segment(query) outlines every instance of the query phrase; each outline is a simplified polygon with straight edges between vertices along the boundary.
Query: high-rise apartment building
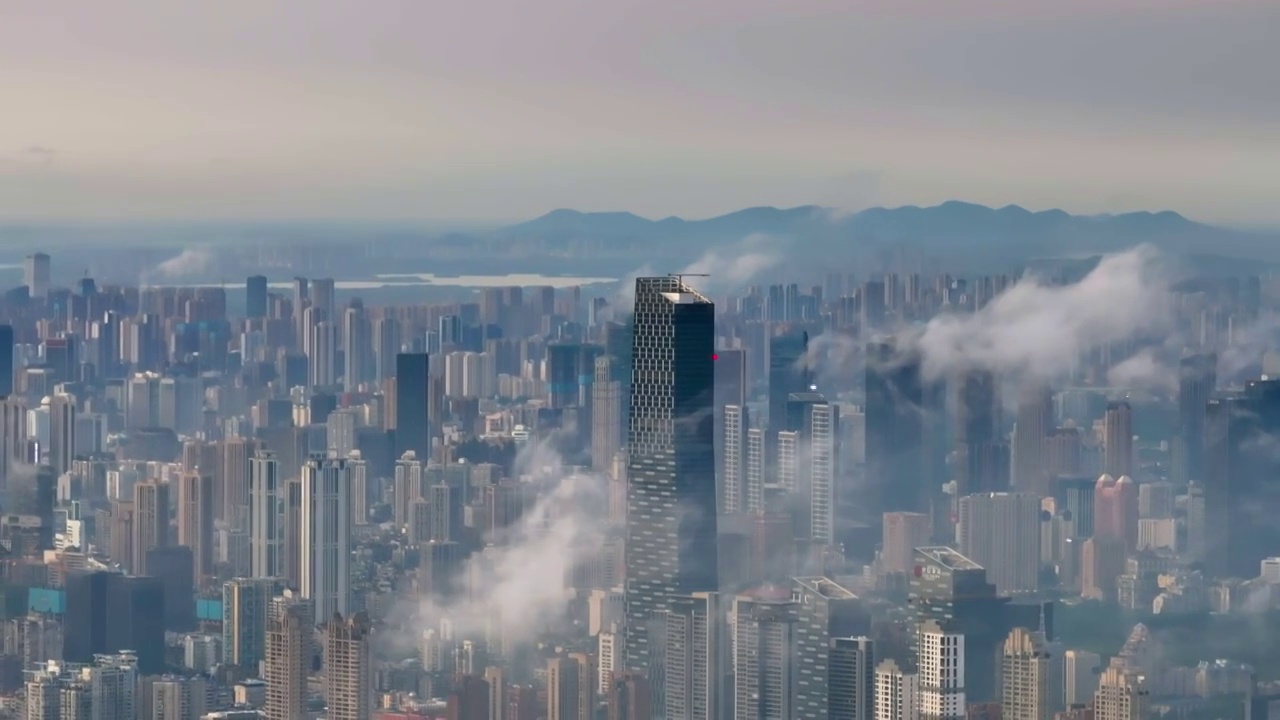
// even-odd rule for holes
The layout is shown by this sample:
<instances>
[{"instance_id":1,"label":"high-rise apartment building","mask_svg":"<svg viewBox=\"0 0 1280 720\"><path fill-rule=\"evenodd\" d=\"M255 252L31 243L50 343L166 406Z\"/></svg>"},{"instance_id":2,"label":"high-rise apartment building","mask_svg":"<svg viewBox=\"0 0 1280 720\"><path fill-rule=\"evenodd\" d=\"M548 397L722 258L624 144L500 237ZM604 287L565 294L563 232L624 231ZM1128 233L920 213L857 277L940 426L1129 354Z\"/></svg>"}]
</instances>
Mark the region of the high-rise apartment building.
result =
<instances>
[{"instance_id":1,"label":"high-rise apartment building","mask_svg":"<svg viewBox=\"0 0 1280 720\"><path fill-rule=\"evenodd\" d=\"M726 405L718 409L722 418L721 439L721 462L719 480L721 491L721 508L725 514L730 515L747 512L747 496L746 473L747 462L747 433L750 424L748 410L744 405Z\"/></svg>"},{"instance_id":2,"label":"high-rise apartment building","mask_svg":"<svg viewBox=\"0 0 1280 720\"><path fill-rule=\"evenodd\" d=\"M317 617L329 617L336 613L344 615L350 614L351 576L351 505L349 475L346 458L312 458L302 467L299 534L301 595L311 601Z\"/></svg>"},{"instance_id":3,"label":"high-rise apartment building","mask_svg":"<svg viewBox=\"0 0 1280 720\"><path fill-rule=\"evenodd\" d=\"M1075 649L1063 652L1063 692L1064 704L1068 707L1079 705L1087 705L1092 701L1097 690L1102 665L1100 656L1091 652Z\"/></svg>"},{"instance_id":4,"label":"high-rise apartment building","mask_svg":"<svg viewBox=\"0 0 1280 720\"><path fill-rule=\"evenodd\" d=\"M345 619L336 614L329 623L326 641L325 664L325 689L328 718L332 720L363 720L370 717L373 699L372 662L370 648L371 623L366 613L358 613L352 617Z\"/></svg>"},{"instance_id":5,"label":"high-rise apartment building","mask_svg":"<svg viewBox=\"0 0 1280 720\"><path fill-rule=\"evenodd\" d=\"M919 697L921 717L927 720L947 720L964 718L966 713L964 634L944 631L936 621L926 621L919 629L918 670L920 693Z\"/></svg>"},{"instance_id":6,"label":"high-rise apartment building","mask_svg":"<svg viewBox=\"0 0 1280 720\"><path fill-rule=\"evenodd\" d=\"M892 660L886 660L876 665L875 676L875 720L920 720L919 698L919 680L916 674L906 672Z\"/></svg>"},{"instance_id":7,"label":"high-rise apartment building","mask_svg":"<svg viewBox=\"0 0 1280 720\"><path fill-rule=\"evenodd\" d=\"M271 600L275 597L277 581L270 578L237 578L224 583L222 595L222 641L223 664L235 666L245 671L256 672L258 665L266 656L266 633L269 627L268 617Z\"/></svg>"},{"instance_id":8,"label":"high-rise apartment building","mask_svg":"<svg viewBox=\"0 0 1280 720\"><path fill-rule=\"evenodd\" d=\"M267 720L295 720L306 716L308 691L307 680L311 666L314 615L310 603L287 591L285 595L273 600L266 635L264 680L267 684L265 711Z\"/></svg>"},{"instance_id":9,"label":"high-rise apartment building","mask_svg":"<svg viewBox=\"0 0 1280 720\"><path fill-rule=\"evenodd\" d=\"M717 590L717 503L713 424L714 304L674 276L636 279L628 460L628 517L626 551L627 637L628 668L646 670L649 662L648 626L662 615L669 596Z\"/></svg>"},{"instance_id":10,"label":"high-rise apartment building","mask_svg":"<svg viewBox=\"0 0 1280 720\"><path fill-rule=\"evenodd\" d=\"M1052 676L1053 664L1043 638L1038 634L1022 628L1015 628L1005 641L1002 657L1002 717L1007 720L1049 720L1053 717L1054 703L1052 697Z\"/></svg>"},{"instance_id":11,"label":"high-rise apartment building","mask_svg":"<svg viewBox=\"0 0 1280 720\"><path fill-rule=\"evenodd\" d=\"M594 370L595 376L592 388L592 445L591 449L592 467L599 472L607 471L613 458L623 444L623 421L624 395L627 384L616 378L619 361L611 356L606 355L595 358Z\"/></svg>"},{"instance_id":12,"label":"high-rise apartment building","mask_svg":"<svg viewBox=\"0 0 1280 720\"><path fill-rule=\"evenodd\" d=\"M199 677L190 678L163 676L150 683L150 704L152 720L198 720L204 716L207 711L208 685L204 679Z\"/></svg>"},{"instance_id":13,"label":"high-rise apartment building","mask_svg":"<svg viewBox=\"0 0 1280 720\"><path fill-rule=\"evenodd\" d=\"M343 316L342 343L344 362L343 386L346 391L352 391L371 378L370 368L371 360L371 326L363 306L352 306L345 310Z\"/></svg>"},{"instance_id":14,"label":"high-rise apartment building","mask_svg":"<svg viewBox=\"0 0 1280 720\"><path fill-rule=\"evenodd\" d=\"M696 593L690 596L671 597L665 621L664 653L664 680L665 717L669 719L690 720L714 720L727 712L724 706L727 700L725 683L727 642L722 625L724 615L717 593Z\"/></svg>"},{"instance_id":15,"label":"high-rise apartment building","mask_svg":"<svg viewBox=\"0 0 1280 720\"><path fill-rule=\"evenodd\" d=\"M580 685L584 683L591 684L591 679L580 677L580 664L576 659L564 656L548 658L546 678L547 695L546 720L583 720L591 710L580 707L581 694Z\"/></svg>"}]
</instances>

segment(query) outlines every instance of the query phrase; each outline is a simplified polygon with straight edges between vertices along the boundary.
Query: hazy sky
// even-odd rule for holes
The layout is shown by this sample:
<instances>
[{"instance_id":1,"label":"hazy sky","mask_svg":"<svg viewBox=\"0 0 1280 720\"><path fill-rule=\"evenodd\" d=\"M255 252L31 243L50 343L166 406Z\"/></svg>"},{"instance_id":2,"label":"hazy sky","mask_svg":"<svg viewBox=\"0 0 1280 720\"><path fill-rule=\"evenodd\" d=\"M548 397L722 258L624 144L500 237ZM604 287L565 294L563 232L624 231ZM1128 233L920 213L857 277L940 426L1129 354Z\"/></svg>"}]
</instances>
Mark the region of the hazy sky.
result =
<instances>
[{"instance_id":1,"label":"hazy sky","mask_svg":"<svg viewBox=\"0 0 1280 720\"><path fill-rule=\"evenodd\" d=\"M120 0L58 3L45 0L4 0L0 20L0 217L251 217L524 218L558 207L706 216L750 205L819 203L847 208L960 199L1087 212L1172 208L1207 221L1280 224L1280 2L1273 0L495 0Z\"/></svg>"}]
</instances>

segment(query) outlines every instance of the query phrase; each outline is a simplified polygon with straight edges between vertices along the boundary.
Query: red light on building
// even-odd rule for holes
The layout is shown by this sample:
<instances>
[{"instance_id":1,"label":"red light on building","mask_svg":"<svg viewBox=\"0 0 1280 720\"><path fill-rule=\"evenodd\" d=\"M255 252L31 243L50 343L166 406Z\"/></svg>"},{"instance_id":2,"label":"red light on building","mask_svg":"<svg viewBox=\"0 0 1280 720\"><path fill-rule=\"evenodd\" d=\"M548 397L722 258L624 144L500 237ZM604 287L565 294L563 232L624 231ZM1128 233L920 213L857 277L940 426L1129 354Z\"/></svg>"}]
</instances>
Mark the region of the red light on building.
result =
<instances>
[{"instance_id":1,"label":"red light on building","mask_svg":"<svg viewBox=\"0 0 1280 720\"><path fill-rule=\"evenodd\" d=\"M718 354L714 353L713 352L712 359L713 361L718 360Z\"/></svg>"}]
</instances>

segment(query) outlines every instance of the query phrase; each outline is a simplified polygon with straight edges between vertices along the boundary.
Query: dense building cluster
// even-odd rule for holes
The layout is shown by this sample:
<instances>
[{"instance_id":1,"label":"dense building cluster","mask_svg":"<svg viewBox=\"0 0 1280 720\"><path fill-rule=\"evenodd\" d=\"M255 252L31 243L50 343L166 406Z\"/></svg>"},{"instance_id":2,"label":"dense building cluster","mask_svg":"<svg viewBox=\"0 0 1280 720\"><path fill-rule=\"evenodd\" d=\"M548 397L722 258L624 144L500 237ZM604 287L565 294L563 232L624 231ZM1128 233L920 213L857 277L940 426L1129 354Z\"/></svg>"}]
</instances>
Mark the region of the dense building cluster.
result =
<instances>
[{"instance_id":1,"label":"dense building cluster","mask_svg":"<svg viewBox=\"0 0 1280 720\"><path fill-rule=\"evenodd\" d=\"M1163 647L1180 622L1280 609L1279 389L1270 297L1258 278L1193 280L1158 288L1173 326L1075 347L1062 375L998 361L1000 347L941 359L922 335L937 318L983 318L1014 284L1010 277L828 274L821 284L740 288L713 300L682 275L634 278L620 294L581 287L482 287L446 304L368 304L333 279L249 277L243 287L54 286L49 255L28 257L24 284L0 298L0 714L27 720L257 718L520 720L940 720L959 718L1138 720L1159 712L1207 718L1224 707L1267 713L1277 682L1239 657L1183 657ZM1119 615L1123 633L1094 638L1082 629ZM1081 281L1068 273L1040 281L1061 287Z\"/></svg>"}]
</instances>

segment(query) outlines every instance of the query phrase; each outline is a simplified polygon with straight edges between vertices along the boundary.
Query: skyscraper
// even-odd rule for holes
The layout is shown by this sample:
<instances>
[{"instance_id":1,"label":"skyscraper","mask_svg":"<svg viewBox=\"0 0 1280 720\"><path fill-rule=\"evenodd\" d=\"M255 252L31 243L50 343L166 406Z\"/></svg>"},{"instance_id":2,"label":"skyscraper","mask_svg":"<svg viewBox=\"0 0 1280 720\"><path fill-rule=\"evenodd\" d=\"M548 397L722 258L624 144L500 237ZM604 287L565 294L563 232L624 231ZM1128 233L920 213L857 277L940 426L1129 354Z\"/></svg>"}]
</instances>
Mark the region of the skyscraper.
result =
<instances>
[{"instance_id":1,"label":"skyscraper","mask_svg":"<svg viewBox=\"0 0 1280 720\"><path fill-rule=\"evenodd\" d=\"M967 496L959 500L957 535L961 552L987 570L987 576L1000 594L1028 593L1038 591L1041 554L1041 498L1033 493L986 493Z\"/></svg>"},{"instance_id":2,"label":"skyscraper","mask_svg":"<svg viewBox=\"0 0 1280 720\"><path fill-rule=\"evenodd\" d=\"M273 452L259 450L249 462L249 519L248 523L251 571L254 578L279 577L283 575L284 507L284 497L279 476L279 464Z\"/></svg>"},{"instance_id":3,"label":"skyscraper","mask_svg":"<svg viewBox=\"0 0 1280 720\"><path fill-rule=\"evenodd\" d=\"M585 683L590 684L592 679L581 677L579 664L574 658L563 656L548 659L546 676L547 696L546 720L584 720L587 710L580 705L580 684Z\"/></svg>"},{"instance_id":4,"label":"skyscraper","mask_svg":"<svg viewBox=\"0 0 1280 720\"><path fill-rule=\"evenodd\" d=\"M880 561L884 572L909 574L914 566L914 549L929 544L932 528L932 519L928 514L908 512L890 512L883 515L882 541Z\"/></svg>"},{"instance_id":5,"label":"skyscraper","mask_svg":"<svg viewBox=\"0 0 1280 720\"><path fill-rule=\"evenodd\" d=\"M312 602L316 617L329 617L336 613L345 615L350 612L351 518L350 486L346 458L312 458L302 468L301 488L300 549L301 592L303 596Z\"/></svg>"},{"instance_id":6,"label":"skyscraper","mask_svg":"<svg viewBox=\"0 0 1280 720\"><path fill-rule=\"evenodd\" d=\"M838 637L848 637L869 630L859 620L858 599L852 592L826 577L794 578L792 596L797 604L794 644L796 659L794 670L796 682L794 705L796 716L821 720L828 719L831 672L830 664L832 640Z\"/></svg>"},{"instance_id":7,"label":"skyscraper","mask_svg":"<svg viewBox=\"0 0 1280 720\"><path fill-rule=\"evenodd\" d=\"M336 371L337 343L337 328L334 322L327 320L322 320L310 327L309 340L307 347L308 365L308 384L313 387L328 387L336 384L338 379Z\"/></svg>"},{"instance_id":8,"label":"skyscraper","mask_svg":"<svg viewBox=\"0 0 1280 720\"><path fill-rule=\"evenodd\" d=\"M134 574L145 575L150 573L147 563L147 552L154 548L167 546L169 542L169 483L158 481L147 481L134 484L133 552L132 569Z\"/></svg>"},{"instance_id":9,"label":"skyscraper","mask_svg":"<svg viewBox=\"0 0 1280 720\"><path fill-rule=\"evenodd\" d=\"M645 671L649 658L647 626L663 612L671 595L717 590L716 505L713 396L714 304L675 277L642 277L636 280L628 466L627 611L627 667Z\"/></svg>"},{"instance_id":10,"label":"skyscraper","mask_svg":"<svg viewBox=\"0 0 1280 720\"><path fill-rule=\"evenodd\" d=\"M1002 657L1002 717L1006 720L1048 720L1052 718L1054 705L1051 694L1051 674L1053 666L1042 638L1037 634L1022 628L1015 628L1005 640Z\"/></svg>"},{"instance_id":11,"label":"skyscraper","mask_svg":"<svg viewBox=\"0 0 1280 720\"><path fill-rule=\"evenodd\" d=\"M246 306L245 317L255 319L265 318L267 314L268 294L267 277L260 275L248 276L246 283Z\"/></svg>"},{"instance_id":12,"label":"skyscraper","mask_svg":"<svg viewBox=\"0 0 1280 720\"><path fill-rule=\"evenodd\" d=\"M917 675L906 672L892 660L885 660L875 667L875 720L917 720L919 716L919 680Z\"/></svg>"},{"instance_id":13,"label":"skyscraper","mask_svg":"<svg viewBox=\"0 0 1280 720\"><path fill-rule=\"evenodd\" d=\"M413 451L419 460L425 461L431 457L431 435L428 412L429 379L428 355L424 353L401 353L396 356L396 392L395 405L396 427L396 456L402 456L405 452Z\"/></svg>"},{"instance_id":14,"label":"skyscraper","mask_svg":"<svg viewBox=\"0 0 1280 720\"><path fill-rule=\"evenodd\" d=\"M665 717L674 720L714 720L728 713L725 681L727 642L722 625L723 613L717 593L696 593L690 596L671 598L665 623L664 654L664 679Z\"/></svg>"},{"instance_id":15,"label":"skyscraper","mask_svg":"<svg viewBox=\"0 0 1280 720\"><path fill-rule=\"evenodd\" d=\"M737 720L763 720L795 717L795 665L797 658L795 651L795 627L799 607L785 588L767 587L741 594L735 598L730 621L734 626L734 704L733 717Z\"/></svg>"},{"instance_id":16,"label":"skyscraper","mask_svg":"<svg viewBox=\"0 0 1280 720\"><path fill-rule=\"evenodd\" d=\"M771 454L776 446L776 436L778 432L789 429L787 425L787 405L790 394L810 392L814 377L808 363L808 333L803 331L773 337L769 340L768 381L768 432L767 445Z\"/></svg>"},{"instance_id":17,"label":"skyscraper","mask_svg":"<svg viewBox=\"0 0 1280 720\"><path fill-rule=\"evenodd\" d=\"M1205 475L1205 421L1207 404L1216 386L1216 374L1217 358L1215 354L1192 355L1182 359L1179 365L1178 423L1176 436L1174 440L1174 481L1181 484L1192 481L1203 482Z\"/></svg>"},{"instance_id":18,"label":"skyscraper","mask_svg":"<svg viewBox=\"0 0 1280 720\"><path fill-rule=\"evenodd\" d=\"M191 549L196 577L202 578L213 574L213 480L210 475L200 472L184 473L179 479L178 496L178 514L177 543Z\"/></svg>"},{"instance_id":19,"label":"skyscraper","mask_svg":"<svg viewBox=\"0 0 1280 720\"><path fill-rule=\"evenodd\" d=\"M371 716L373 695L372 666L370 647L371 625L367 614L359 613L348 619L336 614L329 623L326 641L325 666L327 712L329 720L363 720Z\"/></svg>"},{"instance_id":20,"label":"skyscraper","mask_svg":"<svg viewBox=\"0 0 1280 720\"><path fill-rule=\"evenodd\" d=\"M269 607L276 590L276 580L268 578L237 578L224 583L222 598L223 664L235 666L247 671L256 672L260 661L266 658L266 633L269 627Z\"/></svg>"},{"instance_id":21,"label":"skyscraper","mask_svg":"<svg viewBox=\"0 0 1280 720\"><path fill-rule=\"evenodd\" d=\"M371 328L369 320L362 305L354 305L345 310L343 317L343 331L342 335L344 366L344 375L343 388L349 392L355 390L360 384L368 380L372 375L369 371L371 356Z\"/></svg>"},{"instance_id":22,"label":"skyscraper","mask_svg":"<svg viewBox=\"0 0 1280 720\"><path fill-rule=\"evenodd\" d=\"M874 642L866 637L838 637L831 640L828 667L828 699L827 714L828 720L873 720L875 716L875 698L876 680Z\"/></svg>"},{"instance_id":23,"label":"skyscraper","mask_svg":"<svg viewBox=\"0 0 1280 720\"><path fill-rule=\"evenodd\" d=\"M719 409L723 420L719 483L721 488L721 507L726 516L747 511L746 461L747 432L749 428L749 416L747 408L743 405L726 405Z\"/></svg>"},{"instance_id":24,"label":"skyscraper","mask_svg":"<svg viewBox=\"0 0 1280 720\"><path fill-rule=\"evenodd\" d=\"M1104 472L1117 478L1133 474L1134 468L1132 413L1130 405L1126 402L1115 402L1109 404L1104 416Z\"/></svg>"},{"instance_id":25,"label":"skyscraper","mask_svg":"<svg viewBox=\"0 0 1280 720\"><path fill-rule=\"evenodd\" d=\"M49 464L54 468L58 475L68 472L76 453L76 397L65 393L58 393L46 399L41 403L48 408L50 425L49 445L47 452Z\"/></svg>"},{"instance_id":26,"label":"skyscraper","mask_svg":"<svg viewBox=\"0 0 1280 720\"><path fill-rule=\"evenodd\" d=\"M1143 677L1114 665L1103 671L1093 700L1095 720L1144 720L1148 717L1149 693L1145 686Z\"/></svg>"},{"instance_id":27,"label":"skyscraper","mask_svg":"<svg viewBox=\"0 0 1280 720\"><path fill-rule=\"evenodd\" d=\"M14 382L14 350L15 344L13 326L8 324L0 324L0 397L7 397L13 394Z\"/></svg>"},{"instance_id":28,"label":"skyscraper","mask_svg":"<svg viewBox=\"0 0 1280 720\"><path fill-rule=\"evenodd\" d=\"M51 259L49 255L41 252L26 256L24 264L24 282L28 288L30 297L35 298L43 298L47 296L50 288L51 278Z\"/></svg>"},{"instance_id":29,"label":"skyscraper","mask_svg":"<svg viewBox=\"0 0 1280 720\"><path fill-rule=\"evenodd\" d=\"M868 344L865 377L866 406L865 410L866 472L869 492L868 501L871 512L877 514L887 511L924 511L928 506L928 490L923 458L925 397L920 358L913 353L898 348L892 341Z\"/></svg>"},{"instance_id":30,"label":"skyscraper","mask_svg":"<svg viewBox=\"0 0 1280 720\"><path fill-rule=\"evenodd\" d=\"M937 622L927 621L919 628L919 649L918 653L921 717L930 720L946 720L964 718L966 711L964 646L965 638L963 634L944 631Z\"/></svg>"},{"instance_id":31,"label":"skyscraper","mask_svg":"<svg viewBox=\"0 0 1280 720\"><path fill-rule=\"evenodd\" d=\"M1022 492L1034 492L1043 495L1050 494L1049 480L1044 461L1045 441L1054 427L1052 394L1048 387L1036 385L1023 389L1018 401L1012 451L1013 460L1012 487Z\"/></svg>"},{"instance_id":32,"label":"skyscraper","mask_svg":"<svg viewBox=\"0 0 1280 720\"><path fill-rule=\"evenodd\" d=\"M591 456L593 469L602 472L608 469L623 440L622 434L623 396L626 384L615 378L617 360L607 355L595 359L594 367L595 377L592 392L592 436Z\"/></svg>"},{"instance_id":33,"label":"skyscraper","mask_svg":"<svg viewBox=\"0 0 1280 720\"><path fill-rule=\"evenodd\" d=\"M267 684L265 711L268 720L295 720L306 716L307 679L311 665L311 649L314 618L310 604L286 591L285 596L273 600L266 638L264 678Z\"/></svg>"}]
</instances>

